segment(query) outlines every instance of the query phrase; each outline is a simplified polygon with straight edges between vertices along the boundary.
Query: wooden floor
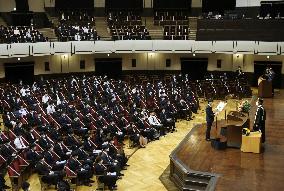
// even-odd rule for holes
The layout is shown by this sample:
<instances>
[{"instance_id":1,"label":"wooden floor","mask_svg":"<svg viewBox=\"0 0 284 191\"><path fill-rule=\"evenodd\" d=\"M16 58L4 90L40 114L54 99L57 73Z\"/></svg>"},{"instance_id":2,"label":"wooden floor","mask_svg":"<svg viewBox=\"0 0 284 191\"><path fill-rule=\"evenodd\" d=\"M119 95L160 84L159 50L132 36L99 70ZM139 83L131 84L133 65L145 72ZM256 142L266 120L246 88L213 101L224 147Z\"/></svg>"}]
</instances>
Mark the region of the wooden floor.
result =
<instances>
[{"instance_id":1,"label":"wooden floor","mask_svg":"<svg viewBox=\"0 0 284 191\"><path fill-rule=\"evenodd\" d=\"M265 107L267 111L267 119L266 123L267 141L265 144L265 152L262 154L255 154L241 153L241 151L236 149L228 149L224 151L216 151L212 149L208 143L204 141L204 133L195 136L195 144L188 147L189 150L184 150L183 155L184 159L191 168L198 170L217 173L221 175L217 183L216 191L250 191L254 190L267 191L280 191L284 190L284 114L284 91L283 91L273 99L265 99ZM205 104L201 102L201 106L202 110L195 117L193 121L182 121L177 123L178 132L171 133L157 141L148 144L146 148L135 151L134 149L127 149L127 145L125 146L127 154L133 154L128 163L130 165L127 170L122 172L126 175L122 179L118 181L118 191L166 191L166 189L159 179L160 176L169 164L169 156L172 151L192 128L196 124L204 123L205 117L204 110ZM28 180L31 184L31 191L40 190L38 177L35 173ZM93 187L79 186L77 191L94 191L96 188L95 183ZM231 101L228 107L235 108L235 101Z\"/></svg>"},{"instance_id":2,"label":"wooden floor","mask_svg":"<svg viewBox=\"0 0 284 191\"><path fill-rule=\"evenodd\" d=\"M178 151L178 156L190 169L220 174L221 175L218 180L216 190L219 191L266 191L271 190L276 191L284 190L284 91L280 91L273 99L264 99L264 106L267 112L266 129L266 142L264 145L264 152L261 154L243 153L238 149L229 148L223 151L219 151L212 149L210 143L204 140L205 129L205 125L194 132L192 138L189 139L187 146Z\"/></svg>"}]
</instances>

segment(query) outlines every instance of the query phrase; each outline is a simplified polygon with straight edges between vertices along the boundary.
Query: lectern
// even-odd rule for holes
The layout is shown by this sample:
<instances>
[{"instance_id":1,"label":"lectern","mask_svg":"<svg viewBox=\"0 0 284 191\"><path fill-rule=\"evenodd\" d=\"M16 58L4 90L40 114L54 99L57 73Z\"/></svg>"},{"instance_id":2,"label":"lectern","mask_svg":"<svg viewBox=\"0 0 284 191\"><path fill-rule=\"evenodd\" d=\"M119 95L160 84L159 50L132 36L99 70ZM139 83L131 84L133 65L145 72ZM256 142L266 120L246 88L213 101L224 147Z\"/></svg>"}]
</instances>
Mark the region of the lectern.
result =
<instances>
[{"instance_id":1,"label":"lectern","mask_svg":"<svg viewBox=\"0 0 284 191\"><path fill-rule=\"evenodd\" d=\"M258 96L262 98L271 98L272 96L272 82L268 80L264 79L260 79L258 89Z\"/></svg>"}]
</instances>

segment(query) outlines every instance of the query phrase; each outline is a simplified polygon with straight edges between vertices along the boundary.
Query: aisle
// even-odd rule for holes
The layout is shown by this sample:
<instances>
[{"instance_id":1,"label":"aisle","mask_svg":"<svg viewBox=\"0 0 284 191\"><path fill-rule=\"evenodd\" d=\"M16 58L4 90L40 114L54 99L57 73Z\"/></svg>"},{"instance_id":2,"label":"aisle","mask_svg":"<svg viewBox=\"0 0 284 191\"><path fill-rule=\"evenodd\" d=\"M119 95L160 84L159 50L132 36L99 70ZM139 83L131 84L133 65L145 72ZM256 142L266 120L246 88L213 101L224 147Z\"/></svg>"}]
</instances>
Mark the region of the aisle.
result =
<instances>
[{"instance_id":1,"label":"aisle","mask_svg":"<svg viewBox=\"0 0 284 191\"><path fill-rule=\"evenodd\" d=\"M118 182L118 191L162 191L167 189L163 185L159 179L164 170L168 167L169 163L169 155L191 129L195 124L204 122L205 118L204 116L204 112L199 111L199 114L195 115L194 119L190 121L181 121L176 124L177 132L167 134L166 137L162 137L157 141L149 143L145 149L138 149L135 153L130 159L128 163L130 165L127 170L123 172L125 176L120 180ZM204 104L202 102L201 106L202 110L204 108Z\"/></svg>"}]
</instances>

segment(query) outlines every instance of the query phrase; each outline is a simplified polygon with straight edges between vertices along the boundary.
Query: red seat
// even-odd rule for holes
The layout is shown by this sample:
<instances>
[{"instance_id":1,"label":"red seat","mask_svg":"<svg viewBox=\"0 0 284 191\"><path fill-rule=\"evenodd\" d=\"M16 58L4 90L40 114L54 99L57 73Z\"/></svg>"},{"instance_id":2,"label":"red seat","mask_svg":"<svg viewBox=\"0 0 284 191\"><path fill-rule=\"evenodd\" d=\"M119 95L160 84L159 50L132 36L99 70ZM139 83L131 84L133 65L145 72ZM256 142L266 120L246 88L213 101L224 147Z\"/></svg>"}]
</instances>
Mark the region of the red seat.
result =
<instances>
[{"instance_id":1,"label":"red seat","mask_svg":"<svg viewBox=\"0 0 284 191\"><path fill-rule=\"evenodd\" d=\"M30 164L23 158L25 157L23 157L19 155L18 156L19 165L22 167L28 166ZM25 152L21 153L22 156L23 153Z\"/></svg>"},{"instance_id":2,"label":"red seat","mask_svg":"<svg viewBox=\"0 0 284 191\"><path fill-rule=\"evenodd\" d=\"M13 141L16 137L15 133L11 130L10 131L9 129L8 134L10 141Z\"/></svg>"},{"instance_id":3,"label":"red seat","mask_svg":"<svg viewBox=\"0 0 284 191\"><path fill-rule=\"evenodd\" d=\"M8 173L9 177L19 177L20 175L20 173L19 173L12 167L8 165Z\"/></svg>"},{"instance_id":4,"label":"red seat","mask_svg":"<svg viewBox=\"0 0 284 191\"><path fill-rule=\"evenodd\" d=\"M21 171L20 163L18 159L17 160L17 156L12 162L11 164L11 168L12 166L14 170L20 175Z\"/></svg>"},{"instance_id":5,"label":"red seat","mask_svg":"<svg viewBox=\"0 0 284 191\"><path fill-rule=\"evenodd\" d=\"M72 178L77 177L77 174L68 167L68 163L66 166L65 164L64 170L65 168L66 175L67 177Z\"/></svg>"}]
</instances>

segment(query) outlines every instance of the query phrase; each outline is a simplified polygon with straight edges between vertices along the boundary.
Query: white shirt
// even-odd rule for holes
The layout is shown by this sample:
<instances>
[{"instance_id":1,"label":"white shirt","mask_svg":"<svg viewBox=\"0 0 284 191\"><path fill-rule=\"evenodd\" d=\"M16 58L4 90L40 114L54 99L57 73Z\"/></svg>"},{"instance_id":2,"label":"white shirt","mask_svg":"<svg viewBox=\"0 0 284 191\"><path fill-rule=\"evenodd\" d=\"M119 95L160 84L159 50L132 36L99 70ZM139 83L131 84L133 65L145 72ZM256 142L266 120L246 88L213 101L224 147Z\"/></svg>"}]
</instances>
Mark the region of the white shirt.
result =
<instances>
[{"instance_id":1,"label":"white shirt","mask_svg":"<svg viewBox=\"0 0 284 191\"><path fill-rule=\"evenodd\" d=\"M77 41L80 41L81 40L81 36L78 34L76 34L74 38L76 42Z\"/></svg>"},{"instance_id":2,"label":"white shirt","mask_svg":"<svg viewBox=\"0 0 284 191\"><path fill-rule=\"evenodd\" d=\"M20 92L23 97L26 96L26 89L24 88L23 87L20 91Z\"/></svg>"},{"instance_id":3,"label":"white shirt","mask_svg":"<svg viewBox=\"0 0 284 191\"><path fill-rule=\"evenodd\" d=\"M15 144L16 149L22 149L26 148L26 147L21 137L16 137L14 141L14 146Z\"/></svg>"},{"instance_id":4,"label":"white shirt","mask_svg":"<svg viewBox=\"0 0 284 191\"><path fill-rule=\"evenodd\" d=\"M47 114L51 114L55 112L55 106L53 105L48 105L47 109L46 107L47 113Z\"/></svg>"},{"instance_id":5,"label":"white shirt","mask_svg":"<svg viewBox=\"0 0 284 191\"><path fill-rule=\"evenodd\" d=\"M27 114L27 110L24 108L23 108L19 110L19 113L22 115L20 116L25 116Z\"/></svg>"},{"instance_id":6,"label":"white shirt","mask_svg":"<svg viewBox=\"0 0 284 191\"><path fill-rule=\"evenodd\" d=\"M148 119L148 120L151 126L152 125L161 125L158 120L156 116L150 116Z\"/></svg>"},{"instance_id":7,"label":"white shirt","mask_svg":"<svg viewBox=\"0 0 284 191\"><path fill-rule=\"evenodd\" d=\"M42 101L43 103L47 103L49 99L49 96L48 95L44 95L42 98Z\"/></svg>"}]
</instances>

